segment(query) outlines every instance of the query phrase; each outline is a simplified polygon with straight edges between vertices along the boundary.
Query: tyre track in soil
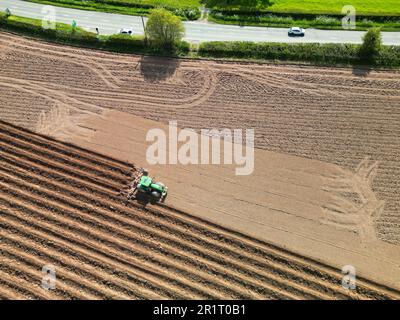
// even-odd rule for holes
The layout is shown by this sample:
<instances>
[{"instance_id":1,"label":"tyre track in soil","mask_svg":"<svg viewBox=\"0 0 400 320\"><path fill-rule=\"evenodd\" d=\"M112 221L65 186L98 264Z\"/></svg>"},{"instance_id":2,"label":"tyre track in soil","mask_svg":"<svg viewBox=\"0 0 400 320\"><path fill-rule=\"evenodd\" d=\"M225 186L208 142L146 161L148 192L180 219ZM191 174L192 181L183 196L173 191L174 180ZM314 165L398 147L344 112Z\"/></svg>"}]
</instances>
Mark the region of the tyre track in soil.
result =
<instances>
[{"instance_id":1,"label":"tyre track in soil","mask_svg":"<svg viewBox=\"0 0 400 320\"><path fill-rule=\"evenodd\" d=\"M216 89L217 82L217 78L213 71L205 66L205 77L204 82L201 88L187 98L173 99L166 97L152 97L149 91L148 95L138 94L130 94L128 99L123 97L129 94L124 93L120 93L113 91L106 97L101 97L99 92L96 94L92 91L83 88L79 89L75 89L83 92L85 94L80 94L64 93L68 86L62 84L62 89L55 90L50 88L47 84L40 81L24 80L6 77L1 77L1 80L6 82L2 85L12 88L25 91L29 93L43 97L48 98L62 102L66 104L82 105L82 111L91 110L91 112L99 112L101 108L89 102L84 102L84 99L88 99L91 101L105 101L120 102L135 104L138 100L142 106L159 107L161 103L165 107L176 109L188 109L200 105L208 100L213 94ZM144 90L146 85L145 81L142 85ZM11 84L11 82L16 82L16 84ZM58 100L54 97L59 97Z\"/></svg>"},{"instance_id":2,"label":"tyre track in soil","mask_svg":"<svg viewBox=\"0 0 400 320\"><path fill-rule=\"evenodd\" d=\"M45 43L40 43L35 46L35 42L18 39L11 36L7 36L6 34L2 34L0 38L2 38L4 42L3 46L9 49L12 46L13 50L17 47L23 48L29 50L29 52L38 52L50 54L57 59L73 58L80 61L73 61L78 64L86 66L89 64L93 65L91 68L94 73L99 71L96 69L101 69L105 73L105 77L111 78L115 83L114 85L120 84L120 81L117 77L113 76L112 72L104 68L104 61L113 62L113 59L107 59L107 55L100 55L96 57L95 55L89 55L85 57L80 56L75 50L71 48L63 49L62 52L55 50L50 46ZM82 61L87 63L86 64L82 64ZM66 61L70 62L71 60L67 59ZM30 42L33 45L29 45Z\"/></svg>"},{"instance_id":3,"label":"tyre track in soil","mask_svg":"<svg viewBox=\"0 0 400 320\"><path fill-rule=\"evenodd\" d=\"M45 53L41 52L44 50L40 49L38 54L34 51L38 51L38 47L34 48L27 46L10 42L6 40L7 43L12 45L12 51L18 51L24 54L29 50L29 54L35 56L39 57L43 57L43 55L47 55L51 54L52 59L74 64L88 69L95 74L101 79L107 87L114 88L118 88L118 85L112 82L119 82L108 70L104 70L104 68L99 64L90 59L69 55L64 53L62 54L52 51L45 50ZM113 80L111 81L106 77L109 77ZM21 47L22 49L16 48Z\"/></svg>"},{"instance_id":4,"label":"tyre track in soil","mask_svg":"<svg viewBox=\"0 0 400 320\"><path fill-rule=\"evenodd\" d=\"M200 90L194 90L192 95L182 99L163 97L152 97L149 91L148 95L136 94L131 94L119 89L127 83L120 81L120 86L113 86L111 89L116 100L118 96L130 98L126 101L134 102L140 100L144 100L141 102L148 100L149 105L157 105L157 103L168 101L168 106L172 107L180 104L184 107L186 103L192 103L199 99L203 99L207 92L211 94L214 88L208 84L212 78L212 74L208 74L204 79L204 82ZM23 49L12 48L13 50L22 54L26 53L29 49L29 54L35 57L46 59L51 52L46 52L39 54L34 52L28 47L23 47ZM21 83L33 86L43 84L41 81L25 80L14 78L9 78ZM7 73L10 74L24 70L23 66L18 66L12 65L7 68ZM30 68L24 72L25 76L29 74L34 76L44 71L43 68L36 70L31 68L35 67L30 66ZM75 79L78 84L82 76L79 74L68 79ZM73 87L62 86L63 90L58 90L57 92L63 91L67 88L69 92ZM91 91L85 88L74 88L83 92ZM81 66L90 69L88 70L94 71L89 67L90 63L89 61L88 63ZM56 85L59 83L63 83L62 78L52 85ZM74 60L65 59L61 60L67 63ZM96 70L96 75L100 75L104 78L100 71ZM142 82L143 89L146 89L146 82ZM103 90L108 91L110 88L106 86ZM58 73L55 73L53 78L58 76ZM104 67L100 68L106 73L109 71L104 71ZM50 70L56 65L51 65ZM99 94L103 91L96 90ZM78 58L82 60L82 57Z\"/></svg>"},{"instance_id":5,"label":"tyre track in soil","mask_svg":"<svg viewBox=\"0 0 400 320\"><path fill-rule=\"evenodd\" d=\"M349 88L338 84L331 84L324 79L323 83L309 81L312 80L303 75L299 75L298 79L291 77L286 76L288 75L274 72L265 72L261 73L255 72L250 72L243 68L237 67L234 72L230 71L224 71L234 75L238 74L254 82L259 82L262 84L267 84L274 87L281 85L284 82L292 91L297 91L305 93L310 92L318 96L324 97L328 94L338 97L343 97L344 92ZM388 98L391 96L384 95L385 92L390 92L396 96L392 98L398 98L398 92L394 89L375 89L377 93L371 93L371 88L365 87L360 87L352 85L352 88L357 92L357 96L362 97L366 96L369 97L383 97ZM305 79L309 80L305 82ZM395 84L398 82L392 82Z\"/></svg>"},{"instance_id":6,"label":"tyre track in soil","mask_svg":"<svg viewBox=\"0 0 400 320\"><path fill-rule=\"evenodd\" d=\"M30 55L40 58L48 58L57 59L64 62L76 64L87 68L102 79L109 88L116 90L120 86L124 85L123 81L120 80L98 63L90 59L82 58L88 63L84 64L73 59L82 59L78 54L70 55L47 49L40 49L39 53L35 52L39 48L36 46L25 45L11 41L10 43L14 46L13 50L22 54L25 54L28 50ZM132 102L141 101L141 104L145 104L151 106L158 106L160 102L164 102L168 101L168 106L180 109L190 108L198 105L206 101L213 93L216 87L216 77L212 70L209 70L208 66L205 64L206 75L203 86L200 90L196 90L196 93L190 97L182 99L176 99L151 97L150 95L142 95L128 94L132 98L123 100ZM117 85L110 82L105 78L112 77L114 82L119 84ZM117 98L120 94L117 92L113 92L113 97ZM75 95L79 98L88 97L86 94L85 96ZM24 83L33 85L30 81L23 81ZM145 81L142 86L146 87ZM17 46L23 48L18 50ZM120 93L126 96L127 94ZM95 67L92 66L94 63Z\"/></svg>"},{"instance_id":7,"label":"tyre track in soil","mask_svg":"<svg viewBox=\"0 0 400 320\"><path fill-rule=\"evenodd\" d=\"M3 241L1 247L6 255L1 266L0 296L12 292L16 295L33 298L79 297L104 298L152 298L156 296L167 298L282 298L287 299L310 298L318 299L331 298L393 298L399 294L395 291L366 282L361 285L359 291L351 295L340 287L340 274L279 249L260 244L253 240L244 239L227 230L199 220L172 208L145 208L126 202L117 193L96 184L97 179L106 183L114 181L113 191L124 188L126 182L123 178L131 176L133 166L116 161L113 169L114 160L66 145L63 153L63 144L11 126L0 122L0 144L2 151L0 158L0 183L1 187L0 202L3 213L0 218ZM60 268L60 278L64 280L63 285L54 295L46 295L27 280L40 276L40 265L45 259ZM18 274L10 269L13 261L19 262ZM115 182L116 175L122 179ZM78 175L70 173L77 171Z\"/></svg>"},{"instance_id":8,"label":"tyre track in soil","mask_svg":"<svg viewBox=\"0 0 400 320\"><path fill-rule=\"evenodd\" d=\"M31 94L33 96L37 96L57 103L61 103L67 105L73 105L81 111L87 114L100 114L104 109L100 107L89 102L85 102L72 98L62 91L53 90L46 86L46 83L41 83L41 85L35 84L30 81L13 78L4 77L0 77L0 79L3 83L2 85L16 90Z\"/></svg>"}]
</instances>

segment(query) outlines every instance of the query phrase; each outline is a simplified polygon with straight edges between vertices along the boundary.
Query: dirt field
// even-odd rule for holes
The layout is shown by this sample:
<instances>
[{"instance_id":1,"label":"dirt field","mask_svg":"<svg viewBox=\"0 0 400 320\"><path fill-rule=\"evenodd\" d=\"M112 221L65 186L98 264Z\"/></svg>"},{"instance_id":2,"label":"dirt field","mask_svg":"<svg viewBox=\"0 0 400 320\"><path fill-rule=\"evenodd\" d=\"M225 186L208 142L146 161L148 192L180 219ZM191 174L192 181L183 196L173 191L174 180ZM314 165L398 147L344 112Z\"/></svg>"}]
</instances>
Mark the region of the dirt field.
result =
<instances>
[{"instance_id":1,"label":"dirt field","mask_svg":"<svg viewBox=\"0 0 400 320\"><path fill-rule=\"evenodd\" d=\"M0 122L0 177L1 193L0 198L1 218L0 298L44 298L48 299L71 298L97 299L102 298L145 298L266 299L299 299L354 298L363 299L396 298L397 294L364 282L359 282L356 293L341 288L341 274L310 260L306 260L285 251L205 222L169 207L143 209L133 203L128 203L118 194L126 185L135 170L133 166L38 136ZM40 289L42 265L53 264L57 272L57 288L53 292Z\"/></svg>"},{"instance_id":2,"label":"dirt field","mask_svg":"<svg viewBox=\"0 0 400 320\"><path fill-rule=\"evenodd\" d=\"M228 168L216 169L194 168L154 168L157 174L166 181L173 191L168 203L196 215L328 263L337 267L354 263L369 278L400 289L399 251L400 237L399 163L400 149L400 73L396 71L370 71L292 66L222 63L208 61L162 60L155 58L112 54L51 45L0 33L0 119L145 167L143 136L151 126L163 126L170 120L177 120L180 127L205 128L255 129L257 150L255 175L260 179L261 189L254 192L250 180L234 178ZM217 189L217 183L207 184L214 174L222 180L223 188ZM142 121L137 116L155 121ZM195 181L188 185L189 176ZM259 297L273 297L266 293Z\"/></svg>"}]
</instances>

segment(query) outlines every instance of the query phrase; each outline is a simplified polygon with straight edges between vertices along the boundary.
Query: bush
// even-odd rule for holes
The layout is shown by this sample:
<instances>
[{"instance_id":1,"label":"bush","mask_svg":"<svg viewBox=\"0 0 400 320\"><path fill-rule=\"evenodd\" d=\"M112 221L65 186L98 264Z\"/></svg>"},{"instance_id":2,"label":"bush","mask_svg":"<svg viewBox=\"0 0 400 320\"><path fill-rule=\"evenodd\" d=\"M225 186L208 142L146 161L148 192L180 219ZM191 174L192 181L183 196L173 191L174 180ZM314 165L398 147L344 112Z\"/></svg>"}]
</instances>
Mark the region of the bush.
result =
<instances>
[{"instance_id":1,"label":"bush","mask_svg":"<svg viewBox=\"0 0 400 320\"><path fill-rule=\"evenodd\" d=\"M204 42L200 44L198 52L199 56L208 57L240 59L273 60L288 60L302 62L307 62L330 65L335 64L339 64L355 65L360 63L378 66L389 67L400 67L400 46L383 46L373 62L369 61L360 61L359 54L361 46L352 44L327 44L305 43L290 44L286 43L266 43L244 42Z\"/></svg>"},{"instance_id":2,"label":"bush","mask_svg":"<svg viewBox=\"0 0 400 320\"><path fill-rule=\"evenodd\" d=\"M382 41L381 32L379 28L372 28L367 31L363 38L363 42L361 46L359 51L359 55L361 59L366 61L373 62L377 59L382 49Z\"/></svg>"},{"instance_id":3,"label":"bush","mask_svg":"<svg viewBox=\"0 0 400 320\"><path fill-rule=\"evenodd\" d=\"M182 40L184 33L184 28L181 20L170 12L162 8L152 10L146 26L146 33L148 37L151 42L156 48L160 48L169 49L173 48Z\"/></svg>"},{"instance_id":4,"label":"bush","mask_svg":"<svg viewBox=\"0 0 400 320\"><path fill-rule=\"evenodd\" d=\"M249 59L270 60L285 60L302 61L326 64L335 64L339 63L352 64L357 63L358 59L358 50L359 46L348 44L316 44L312 43L308 44L265 43L243 42L205 42L200 44L199 51L199 56L211 57Z\"/></svg>"},{"instance_id":5,"label":"bush","mask_svg":"<svg viewBox=\"0 0 400 320\"><path fill-rule=\"evenodd\" d=\"M378 56L376 57L375 64L381 66L387 67L400 66L400 46L383 46Z\"/></svg>"},{"instance_id":6,"label":"bush","mask_svg":"<svg viewBox=\"0 0 400 320\"><path fill-rule=\"evenodd\" d=\"M326 16L319 16L315 18L315 22L319 25L334 25L340 23L342 23L337 19L332 17Z\"/></svg>"},{"instance_id":7,"label":"bush","mask_svg":"<svg viewBox=\"0 0 400 320\"><path fill-rule=\"evenodd\" d=\"M185 55L191 50L191 44L189 42L183 41L181 41L176 44L176 51L178 54Z\"/></svg>"},{"instance_id":8,"label":"bush","mask_svg":"<svg viewBox=\"0 0 400 320\"><path fill-rule=\"evenodd\" d=\"M106 38L105 42L105 46L110 47L114 49L120 49L123 51L130 51L135 49L139 49L143 50L144 49L146 45L143 36L137 36L123 35L120 34L116 35L112 35Z\"/></svg>"},{"instance_id":9,"label":"bush","mask_svg":"<svg viewBox=\"0 0 400 320\"><path fill-rule=\"evenodd\" d=\"M374 25L374 22L372 20L365 18L359 23L363 26L368 26L370 27Z\"/></svg>"},{"instance_id":10,"label":"bush","mask_svg":"<svg viewBox=\"0 0 400 320\"><path fill-rule=\"evenodd\" d=\"M176 15L186 19L189 20L196 20L200 18L201 14L201 12L199 8L185 8L171 9L165 8L171 11Z\"/></svg>"}]
</instances>

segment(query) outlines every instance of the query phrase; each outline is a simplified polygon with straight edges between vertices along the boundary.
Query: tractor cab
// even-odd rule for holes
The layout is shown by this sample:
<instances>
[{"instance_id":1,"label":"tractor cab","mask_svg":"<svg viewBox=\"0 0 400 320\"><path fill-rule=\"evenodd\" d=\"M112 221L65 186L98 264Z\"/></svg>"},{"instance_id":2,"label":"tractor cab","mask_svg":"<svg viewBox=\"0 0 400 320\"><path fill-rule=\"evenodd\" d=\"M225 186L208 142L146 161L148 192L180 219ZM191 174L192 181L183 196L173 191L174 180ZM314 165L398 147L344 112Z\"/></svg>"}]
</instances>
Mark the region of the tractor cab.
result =
<instances>
[{"instance_id":1,"label":"tractor cab","mask_svg":"<svg viewBox=\"0 0 400 320\"><path fill-rule=\"evenodd\" d=\"M152 179L150 177L146 176L142 176L139 183L138 187L141 188L145 189L150 188L152 183Z\"/></svg>"}]
</instances>

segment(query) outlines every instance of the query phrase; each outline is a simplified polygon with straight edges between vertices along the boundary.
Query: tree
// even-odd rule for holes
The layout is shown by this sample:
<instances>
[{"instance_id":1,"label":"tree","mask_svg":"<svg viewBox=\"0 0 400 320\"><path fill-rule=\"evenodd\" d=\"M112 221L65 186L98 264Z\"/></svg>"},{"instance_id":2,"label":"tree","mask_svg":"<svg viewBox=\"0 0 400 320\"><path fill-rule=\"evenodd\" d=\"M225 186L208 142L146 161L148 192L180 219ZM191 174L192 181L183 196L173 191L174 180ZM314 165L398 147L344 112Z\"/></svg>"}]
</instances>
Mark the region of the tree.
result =
<instances>
[{"instance_id":1,"label":"tree","mask_svg":"<svg viewBox=\"0 0 400 320\"><path fill-rule=\"evenodd\" d=\"M182 22L180 18L163 8L153 9L150 15L146 27L146 34L150 41L156 46L162 48L171 48L179 42L181 41L184 35L184 27Z\"/></svg>"},{"instance_id":2,"label":"tree","mask_svg":"<svg viewBox=\"0 0 400 320\"><path fill-rule=\"evenodd\" d=\"M360 48L359 54L361 59L367 61L374 61L378 56L382 48L382 40L380 28L372 28L367 31L363 38L363 42Z\"/></svg>"}]
</instances>

